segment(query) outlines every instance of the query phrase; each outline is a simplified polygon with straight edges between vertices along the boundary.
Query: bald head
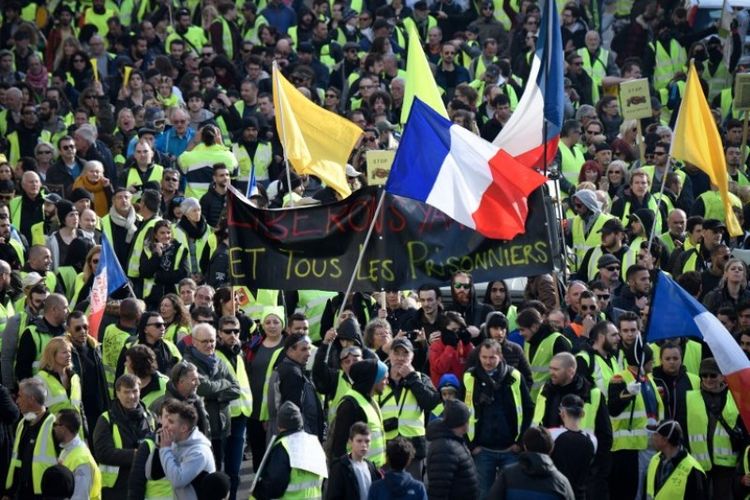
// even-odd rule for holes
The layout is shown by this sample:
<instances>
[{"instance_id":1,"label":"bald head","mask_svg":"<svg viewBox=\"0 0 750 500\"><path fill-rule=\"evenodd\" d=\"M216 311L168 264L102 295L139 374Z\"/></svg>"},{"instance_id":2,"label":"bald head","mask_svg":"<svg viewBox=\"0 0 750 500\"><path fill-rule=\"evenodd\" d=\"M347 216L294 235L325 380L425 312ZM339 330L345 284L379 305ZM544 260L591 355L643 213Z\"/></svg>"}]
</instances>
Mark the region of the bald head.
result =
<instances>
[{"instance_id":1,"label":"bald head","mask_svg":"<svg viewBox=\"0 0 750 500\"><path fill-rule=\"evenodd\" d=\"M550 362L549 369L550 377L550 381L553 385L560 386L566 386L572 382L575 376L577 368L577 363L574 356L570 353L564 352L554 356Z\"/></svg>"}]
</instances>

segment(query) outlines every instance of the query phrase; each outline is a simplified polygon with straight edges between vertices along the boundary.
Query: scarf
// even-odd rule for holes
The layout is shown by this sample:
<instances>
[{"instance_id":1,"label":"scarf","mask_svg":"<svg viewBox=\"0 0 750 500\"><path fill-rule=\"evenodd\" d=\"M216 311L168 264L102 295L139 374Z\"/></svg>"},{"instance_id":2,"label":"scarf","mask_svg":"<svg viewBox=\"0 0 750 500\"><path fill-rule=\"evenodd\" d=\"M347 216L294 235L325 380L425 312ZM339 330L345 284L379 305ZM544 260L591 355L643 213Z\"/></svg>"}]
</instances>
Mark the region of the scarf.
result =
<instances>
[{"instance_id":1,"label":"scarf","mask_svg":"<svg viewBox=\"0 0 750 500\"><path fill-rule=\"evenodd\" d=\"M30 71L26 73L26 81L34 90L39 91L47 88L48 82L48 75L46 67L44 65L40 65L40 69L38 70L36 74Z\"/></svg>"},{"instance_id":2,"label":"scarf","mask_svg":"<svg viewBox=\"0 0 750 500\"><path fill-rule=\"evenodd\" d=\"M135 209L131 206L127 217L124 217L119 214L113 206L109 211L109 213L112 223L118 226L123 227L127 230L126 243L130 244L137 230L136 223L136 216Z\"/></svg>"},{"instance_id":3,"label":"scarf","mask_svg":"<svg viewBox=\"0 0 750 500\"><path fill-rule=\"evenodd\" d=\"M190 346L189 350L191 357L204 364L208 371L209 376L215 372L216 365L219 361L218 357L215 354L211 356L206 355L202 353L192 346Z\"/></svg>"},{"instance_id":4,"label":"scarf","mask_svg":"<svg viewBox=\"0 0 750 500\"><path fill-rule=\"evenodd\" d=\"M87 179L85 175L81 174L75 181L73 185L73 189L81 187L93 195L93 208L98 217L104 217L109 211L109 200L107 196L107 191L103 183L103 180L93 183Z\"/></svg>"},{"instance_id":5,"label":"scarf","mask_svg":"<svg viewBox=\"0 0 750 500\"><path fill-rule=\"evenodd\" d=\"M505 376L507 375L507 365L500 363L492 375L488 373L479 365L476 370L475 375L479 383L476 390L479 396L478 404L485 405L491 404L494 400L496 391L500 390L504 383Z\"/></svg>"},{"instance_id":6,"label":"scarf","mask_svg":"<svg viewBox=\"0 0 750 500\"><path fill-rule=\"evenodd\" d=\"M197 240L201 238L205 233L207 228L207 223L204 217L201 217L201 219L197 225L194 224L185 217L183 217L178 224L179 227L184 230L188 237L193 240Z\"/></svg>"}]
</instances>

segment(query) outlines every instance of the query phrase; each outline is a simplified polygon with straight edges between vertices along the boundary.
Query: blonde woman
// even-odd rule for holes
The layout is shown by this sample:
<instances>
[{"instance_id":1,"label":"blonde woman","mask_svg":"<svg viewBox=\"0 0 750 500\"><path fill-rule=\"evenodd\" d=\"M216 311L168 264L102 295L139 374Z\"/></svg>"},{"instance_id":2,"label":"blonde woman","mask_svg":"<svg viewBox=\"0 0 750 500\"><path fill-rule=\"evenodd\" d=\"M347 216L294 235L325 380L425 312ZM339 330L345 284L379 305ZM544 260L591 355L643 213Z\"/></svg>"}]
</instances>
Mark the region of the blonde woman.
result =
<instances>
[{"instance_id":1,"label":"blonde woman","mask_svg":"<svg viewBox=\"0 0 750 500\"><path fill-rule=\"evenodd\" d=\"M56 413L63 409L72 409L81 412L82 406L80 377L73 371L72 358L72 345L66 337L55 337L48 342L43 351L40 363L40 370L35 377L43 382L47 390L45 405L51 413Z\"/></svg>"},{"instance_id":2,"label":"blonde woman","mask_svg":"<svg viewBox=\"0 0 750 500\"><path fill-rule=\"evenodd\" d=\"M748 289L748 276L746 264L741 259L735 258L729 258L724 267L724 274L717 287L708 293L704 298L703 303L710 312L714 314L722 307L727 306L735 308L740 304L750 301L750 292Z\"/></svg>"},{"instance_id":3,"label":"blonde woman","mask_svg":"<svg viewBox=\"0 0 750 500\"><path fill-rule=\"evenodd\" d=\"M53 70L56 71L61 68L67 70L71 64L71 62L73 55L82 50L82 46L76 37L70 36L65 38L58 49L54 59Z\"/></svg>"},{"instance_id":4,"label":"blonde woman","mask_svg":"<svg viewBox=\"0 0 750 500\"><path fill-rule=\"evenodd\" d=\"M82 272L77 275L73 287L73 293L70 304L70 309L84 310L88 307L88 301L95 273L99 262L102 249L100 245L96 245L90 249L86 256L85 263ZM80 305L84 306L84 309L77 307Z\"/></svg>"}]
</instances>

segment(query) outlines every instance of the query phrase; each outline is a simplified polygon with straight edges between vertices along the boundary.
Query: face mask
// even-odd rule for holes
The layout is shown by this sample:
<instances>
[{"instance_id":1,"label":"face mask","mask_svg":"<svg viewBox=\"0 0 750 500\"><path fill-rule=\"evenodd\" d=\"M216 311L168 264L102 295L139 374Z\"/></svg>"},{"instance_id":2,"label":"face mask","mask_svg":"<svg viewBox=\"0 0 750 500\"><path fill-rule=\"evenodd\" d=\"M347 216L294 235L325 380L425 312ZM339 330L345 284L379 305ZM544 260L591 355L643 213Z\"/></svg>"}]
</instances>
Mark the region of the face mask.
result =
<instances>
[{"instance_id":1,"label":"face mask","mask_svg":"<svg viewBox=\"0 0 750 500\"><path fill-rule=\"evenodd\" d=\"M32 422L36 420L37 418L37 414L33 412L28 412L23 415L23 419L28 422Z\"/></svg>"}]
</instances>

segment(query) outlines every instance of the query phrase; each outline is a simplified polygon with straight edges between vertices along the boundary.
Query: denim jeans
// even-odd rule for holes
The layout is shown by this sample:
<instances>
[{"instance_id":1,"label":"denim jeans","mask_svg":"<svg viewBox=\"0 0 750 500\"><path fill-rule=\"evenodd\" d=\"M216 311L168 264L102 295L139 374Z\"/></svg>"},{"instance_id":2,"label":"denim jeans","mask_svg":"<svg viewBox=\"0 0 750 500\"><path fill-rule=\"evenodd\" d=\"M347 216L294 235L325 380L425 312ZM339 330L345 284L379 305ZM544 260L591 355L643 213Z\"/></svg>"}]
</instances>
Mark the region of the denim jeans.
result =
<instances>
[{"instance_id":1,"label":"denim jeans","mask_svg":"<svg viewBox=\"0 0 750 500\"><path fill-rule=\"evenodd\" d=\"M240 482L239 475L242 463L245 441L245 431L247 423L247 417L242 415L231 418L231 431L225 445L224 466L224 470L230 479L230 500L235 500L238 487Z\"/></svg>"},{"instance_id":2,"label":"denim jeans","mask_svg":"<svg viewBox=\"0 0 750 500\"><path fill-rule=\"evenodd\" d=\"M474 456L474 461L476 466L480 492L480 499L485 499L496 478L497 471L517 462L518 458L518 454L507 451L500 451L481 449L481 451Z\"/></svg>"}]
</instances>

